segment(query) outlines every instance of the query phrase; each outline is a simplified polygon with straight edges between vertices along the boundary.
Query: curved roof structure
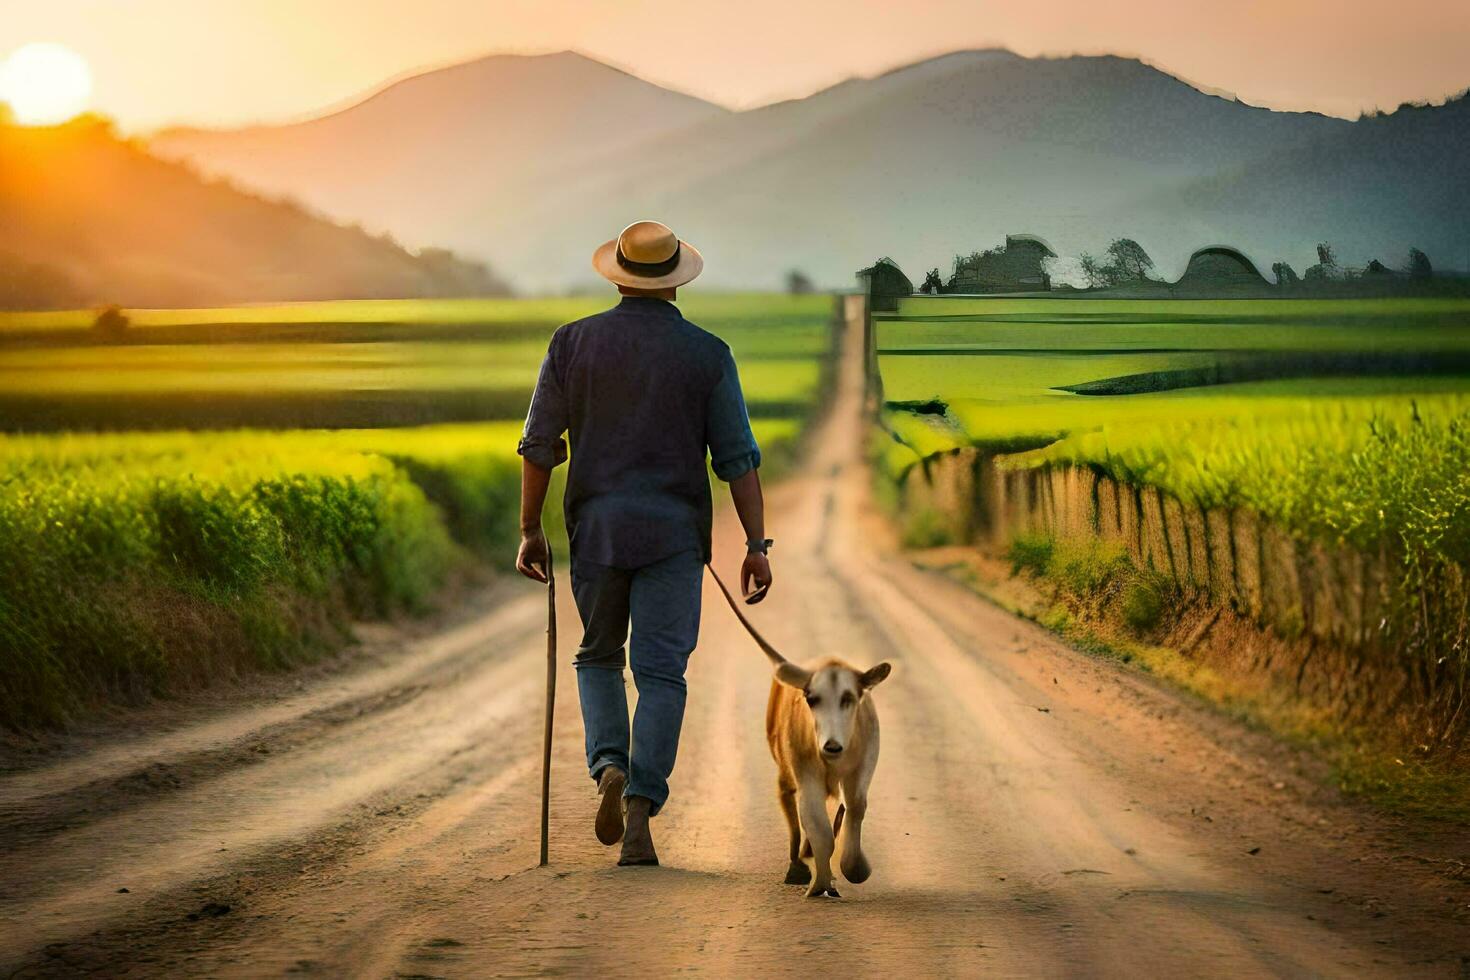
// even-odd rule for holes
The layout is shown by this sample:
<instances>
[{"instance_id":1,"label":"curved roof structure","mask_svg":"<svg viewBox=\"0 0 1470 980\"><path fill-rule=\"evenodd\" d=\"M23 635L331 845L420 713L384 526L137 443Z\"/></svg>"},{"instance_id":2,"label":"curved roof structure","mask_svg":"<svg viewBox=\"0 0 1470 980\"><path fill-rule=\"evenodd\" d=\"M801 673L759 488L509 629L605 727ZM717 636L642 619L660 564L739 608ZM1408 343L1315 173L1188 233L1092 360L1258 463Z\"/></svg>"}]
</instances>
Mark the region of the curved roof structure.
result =
<instances>
[{"instance_id":1,"label":"curved roof structure","mask_svg":"<svg viewBox=\"0 0 1470 980\"><path fill-rule=\"evenodd\" d=\"M1008 248L1011 242L1030 242L1039 245L1043 250L1046 256L1052 258L1056 258L1057 254L1047 242L1039 236L1027 233L1020 234L1009 234L1005 237Z\"/></svg>"},{"instance_id":2,"label":"curved roof structure","mask_svg":"<svg viewBox=\"0 0 1470 980\"><path fill-rule=\"evenodd\" d=\"M1196 250L1191 256L1179 283L1204 281L1217 282L1267 282L1253 262L1239 250L1226 245L1212 245Z\"/></svg>"}]
</instances>

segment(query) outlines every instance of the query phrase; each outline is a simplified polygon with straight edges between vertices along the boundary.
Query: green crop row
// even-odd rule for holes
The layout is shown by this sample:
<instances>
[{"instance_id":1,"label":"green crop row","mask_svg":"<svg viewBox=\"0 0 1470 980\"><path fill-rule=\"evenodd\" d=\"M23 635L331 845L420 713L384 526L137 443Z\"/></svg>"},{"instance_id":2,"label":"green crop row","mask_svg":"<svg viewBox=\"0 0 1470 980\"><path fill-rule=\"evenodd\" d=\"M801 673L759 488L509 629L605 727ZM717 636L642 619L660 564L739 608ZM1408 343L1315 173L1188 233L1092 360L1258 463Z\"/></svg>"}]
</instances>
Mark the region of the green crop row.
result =
<instances>
[{"instance_id":1,"label":"green crop row","mask_svg":"<svg viewBox=\"0 0 1470 980\"><path fill-rule=\"evenodd\" d=\"M875 457L907 522L929 517L923 508L966 506L964 498L931 493L932 460L956 449L976 448L1002 471L1082 467L1129 486L1156 488L1191 513L1253 514L1289 540L1298 557L1359 553L1358 566L1383 570L1375 585L1351 584L1345 573L1323 584L1322 601L1341 610L1372 602L1378 613L1345 662L1383 685L1364 700L1408 720L1416 745L1463 745L1470 724L1470 382L1463 353L1470 347L1470 305L1463 301L1068 301L999 298L915 301L876 323L881 380L887 407ZM991 520L1007 506L987 483L970 503ZM940 529L976 525L935 518Z\"/></svg>"},{"instance_id":2,"label":"green crop row","mask_svg":"<svg viewBox=\"0 0 1470 980\"><path fill-rule=\"evenodd\" d=\"M114 433L0 437L0 676L0 723L12 729L59 723L101 700L134 699L253 670L284 667L310 658L340 642L351 618L424 609L444 581L472 555L509 568L518 532L519 462L514 453L518 423L485 423L411 429L209 433ZM801 424L794 420L757 421L756 433L774 470L789 461ZM554 538L561 539L559 490L554 490L544 518Z\"/></svg>"},{"instance_id":3,"label":"green crop row","mask_svg":"<svg viewBox=\"0 0 1470 980\"><path fill-rule=\"evenodd\" d=\"M338 643L351 617L420 609L467 558L476 554L508 568L517 534L519 468L513 449L547 340L557 325L609 307L615 296L576 299L330 303L183 311L129 311L130 326L104 338L91 329L93 313L0 314L0 427L10 431L119 430L106 432L0 437L0 724L19 726L59 721L92 703L206 681L218 675L295 663ZM694 295L680 305L689 317L727 339L736 353L769 475L790 464L799 435L817 407L831 344L830 296ZM560 521L559 491L545 516L554 533Z\"/></svg>"},{"instance_id":4,"label":"green crop row","mask_svg":"<svg viewBox=\"0 0 1470 980\"><path fill-rule=\"evenodd\" d=\"M1343 541L1369 551L1384 545L1440 554L1470 564L1470 396L1445 396L1310 403L1218 399L1176 415L1120 424L1111 420L1093 429L1077 431L1045 447L1006 458L1007 467L1028 467L1067 464L1092 466L1126 483L1159 487L1176 498L1206 508L1247 507L1298 533L1332 542Z\"/></svg>"},{"instance_id":5,"label":"green crop row","mask_svg":"<svg viewBox=\"0 0 1470 980\"><path fill-rule=\"evenodd\" d=\"M384 457L283 444L268 456L256 456L219 439L188 452L101 456L74 447L6 447L0 485L0 641L0 718L13 727L60 722L90 702L108 698L131 698L248 669L278 667L307 658L341 635L347 617L422 607L449 569L455 552L443 522L420 488Z\"/></svg>"},{"instance_id":6,"label":"green crop row","mask_svg":"<svg viewBox=\"0 0 1470 980\"><path fill-rule=\"evenodd\" d=\"M193 310L129 310L130 325L118 334L98 335L89 312L0 314L0 428L10 431L55 431L71 429L349 428L522 418L548 341L557 326L610 307L616 298L605 295L557 300L367 301ZM690 318L728 341L740 362L745 391L753 416L768 418L808 414L820 398L824 359L831 352L831 297L760 294L693 294L679 305Z\"/></svg>"}]
</instances>

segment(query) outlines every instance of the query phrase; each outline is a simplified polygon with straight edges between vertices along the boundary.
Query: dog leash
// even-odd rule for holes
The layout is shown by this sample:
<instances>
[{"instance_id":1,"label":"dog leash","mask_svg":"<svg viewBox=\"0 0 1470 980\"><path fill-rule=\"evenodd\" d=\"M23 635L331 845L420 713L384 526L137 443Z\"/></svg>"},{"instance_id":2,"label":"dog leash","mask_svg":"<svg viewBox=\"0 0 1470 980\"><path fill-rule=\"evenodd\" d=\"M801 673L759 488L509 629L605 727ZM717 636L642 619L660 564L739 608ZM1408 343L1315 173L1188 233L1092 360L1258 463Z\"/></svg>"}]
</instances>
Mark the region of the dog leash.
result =
<instances>
[{"instance_id":1,"label":"dog leash","mask_svg":"<svg viewBox=\"0 0 1470 980\"><path fill-rule=\"evenodd\" d=\"M706 566L734 614L741 624L757 645L765 654L772 663L778 665L787 661L772 644L768 642L746 617L732 594L713 567L712 563L707 563Z\"/></svg>"},{"instance_id":2,"label":"dog leash","mask_svg":"<svg viewBox=\"0 0 1470 980\"><path fill-rule=\"evenodd\" d=\"M546 867L549 859L549 801L553 724L557 668L556 661L557 631L555 589L551 550L548 546L546 557L547 595L548 607L547 644L547 679L541 791L541 814L539 866Z\"/></svg>"}]
</instances>

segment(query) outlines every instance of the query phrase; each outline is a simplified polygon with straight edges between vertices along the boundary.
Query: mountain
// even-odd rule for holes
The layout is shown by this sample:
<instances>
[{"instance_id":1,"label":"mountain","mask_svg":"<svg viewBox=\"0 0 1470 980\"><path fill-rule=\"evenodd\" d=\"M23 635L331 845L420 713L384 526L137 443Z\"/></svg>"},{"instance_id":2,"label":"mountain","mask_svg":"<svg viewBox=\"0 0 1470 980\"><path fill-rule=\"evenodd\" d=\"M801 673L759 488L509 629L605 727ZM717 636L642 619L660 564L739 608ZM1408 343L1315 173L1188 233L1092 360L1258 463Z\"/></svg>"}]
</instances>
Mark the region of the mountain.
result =
<instances>
[{"instance_id":1,"label":"mountain","mask_svg":"<svg viewBox=\"0 0 1470 980\"><path fill-rule=\"evenodd\" d=\"M1464 102L1350 122L1317 114L1270 111L1206 92L1135 60L1108 56L1027 59L1003 50L959 51L760 109L731 112L650 85L579 55L500 56L416 77L332 116L284 127L159 134L152 148L256 186L296 196L333 215L382 227L409 241L437 241L486 259L529 289L560 289L591 281L588 258L593 246L633 219L652 215L671 224L705 252L708 285L774 287L787 269L798 266L826 285L843 285L876 255L891 255L917 279L931 265L947 271L951 256L998 244L1007 232L1039 233L1064 257L1101 249L1115 236L1133 237L1155 256L1161 273L1178 273L1195 247L1234 244L1267 266L1278 257L1309 265L1317 241L1331 240L1348 263L1379 256L1394 265L1412 243L1445 260L1462 255L1466 182L1470 175Z\"/></svg>"},{"instance_id":2,"label":"mountain","mask_svg":"<svg viewBox=\"0 0 1470 980\"><path fill-rule=\"evenodd\" d=\"M390 239L328 222L291 203L262 200L218 180L205 180L184 166L155 158L140 146L118 139L104 121L86 117L64 126L34 129L0 124L0 306L68 306L115 303L131 306L217 305L253 301L503 293L507 288L478 263L466 262L438 248L411 253Z\"/></svg>"},{"instance_id":3,"label":"mountain","mask_svg":"<svg viewBox=\"0 0 1470 980\"><path fill-rule=\"evenodd\" d=\"M1265 154L1243 166L1195 180L1171 192L1162 207L1216 216L1223 235L1243 238L1256 226L1293 231L1298 241L1318 229L1359 267L1376 258L1395 268L1402 268L1409 245L1425 249L1443 267L1470 269L1470 121L1470 98L1463 94L1439 106L1406 105L1389 114L1371 116L1307 142Z\"/></svg>"},{"instance_id":4,"label":"mountain","mask_svg":"<svg viewBox=\"0 0 1470 980\"><path fill-rule=\"evenodd\" d=\"M541 56L493 56L412 77L390 85L349 108L300 124L229 131L172 130L154 136L149 146L163 156L184 158L264 191L297 197L337 219L358 220L411 241L466 247L479 254L514 254L526 237L538 233L504 218L525 202L547 199L563 192L557 174L581 174L592 158L630 153L643 141L729 112L712 104L664 89L586 57L568 52Z\"/></svg>"}]
</instances>

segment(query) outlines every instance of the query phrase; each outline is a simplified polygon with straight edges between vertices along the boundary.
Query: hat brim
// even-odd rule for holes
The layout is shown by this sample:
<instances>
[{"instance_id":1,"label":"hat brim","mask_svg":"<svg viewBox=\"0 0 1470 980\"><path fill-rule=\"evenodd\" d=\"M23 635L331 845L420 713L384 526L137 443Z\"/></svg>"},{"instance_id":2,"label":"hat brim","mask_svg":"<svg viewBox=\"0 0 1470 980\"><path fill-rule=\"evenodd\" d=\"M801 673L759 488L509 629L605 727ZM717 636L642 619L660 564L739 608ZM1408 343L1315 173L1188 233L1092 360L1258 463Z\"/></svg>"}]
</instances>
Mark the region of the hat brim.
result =
<instances>
[{"instance_id":1,"label":"hat brim","mask_svg":"<svg viewBox=\"0 0 1470 980\"><path fill-rule=\"evenodd\" d=\"M695 279L703 269L702 255L688 242L680 240L679 262L670 272L658 277L640 276L617 263L617 239L605 243L595 251L592 260L593 268L603 277L616 284L638 289L660 289L680 286Z\"/></svg>"}]
</instances>

